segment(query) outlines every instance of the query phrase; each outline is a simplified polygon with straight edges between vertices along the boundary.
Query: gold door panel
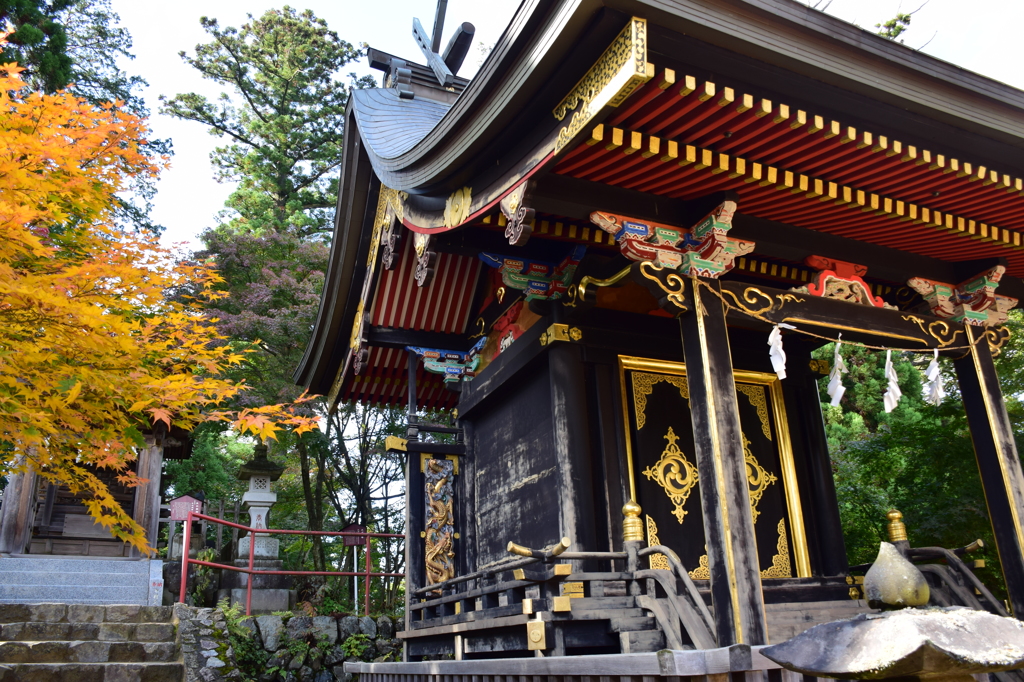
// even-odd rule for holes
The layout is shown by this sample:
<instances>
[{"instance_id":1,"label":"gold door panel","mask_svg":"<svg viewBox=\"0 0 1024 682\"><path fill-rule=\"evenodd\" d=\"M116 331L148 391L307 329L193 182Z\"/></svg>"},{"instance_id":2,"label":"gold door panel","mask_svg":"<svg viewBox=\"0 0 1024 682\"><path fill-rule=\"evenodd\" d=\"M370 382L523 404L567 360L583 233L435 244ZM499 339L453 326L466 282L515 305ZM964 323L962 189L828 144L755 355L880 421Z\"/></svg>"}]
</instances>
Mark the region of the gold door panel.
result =
<instances>
[{"instance_id":1,"label":"gold door panel","mask_svg":"<svg viewBox=\"0 0 1024 682\"><path fill-rule=\"evenodd\" d=\"M648 545L664 544L676 551L694 579L709 579L699 487L701 483L696 464L685 364L621 356L619 360L623 413L626 430L628 484L631 496L642 508ZM736 370L735 377L750 501L762 578L810 577L810 567L796 477L780 381L774 374ZM651 558L651 568L667 568L664 558L657 554Z\"/></svg>"}]
</instances>

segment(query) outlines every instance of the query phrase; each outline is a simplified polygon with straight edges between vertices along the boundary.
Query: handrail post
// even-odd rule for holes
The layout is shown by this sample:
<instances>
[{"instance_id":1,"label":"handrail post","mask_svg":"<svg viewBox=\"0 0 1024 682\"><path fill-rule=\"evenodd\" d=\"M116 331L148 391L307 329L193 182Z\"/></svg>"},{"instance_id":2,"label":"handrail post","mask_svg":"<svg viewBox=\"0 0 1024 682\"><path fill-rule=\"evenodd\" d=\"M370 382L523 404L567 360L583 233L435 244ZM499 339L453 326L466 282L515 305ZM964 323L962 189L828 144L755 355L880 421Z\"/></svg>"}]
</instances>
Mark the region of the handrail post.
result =
<instances>
[{"instance_id":1,"label":"handrail post","mask_svg":"<svg viewBox=\"0 0 1024 682\"><path fill-rule=\"evenodd\" d=\"M364 538L366 545L365 559L366 569L364 581L364 615L369 616L370 604L370 575L372 568L371 555L370 557L371 547L371 539L369 534L365 534Z\"/></svg>"},{"instance_id":2,"label":"handrail post","mask_svg":"<svg viewBox=\"0 0 1024 682\"><path fill-rule=\"evenodd\" d=\"M179 599L180 603L185 603L187 584L187 579L189 558L188 553L193 512L189 510L183 530L181 577ZM170 543L173 547L173 538L171 538Z\"/></svg>"},{"instance_id":3,"label":"handrail post","mask_svg":"<svg viewBox=\"0 0 1024 682\"><path fill-rule=\"evenodd\" d=\"M251 602L254 564L254 551L256 542L257 532L254 528L250 528L250 538L249 549L248 568L249 572L247 578L246 612L246 616L251 616Z\"/></svg>"}]
</instances>

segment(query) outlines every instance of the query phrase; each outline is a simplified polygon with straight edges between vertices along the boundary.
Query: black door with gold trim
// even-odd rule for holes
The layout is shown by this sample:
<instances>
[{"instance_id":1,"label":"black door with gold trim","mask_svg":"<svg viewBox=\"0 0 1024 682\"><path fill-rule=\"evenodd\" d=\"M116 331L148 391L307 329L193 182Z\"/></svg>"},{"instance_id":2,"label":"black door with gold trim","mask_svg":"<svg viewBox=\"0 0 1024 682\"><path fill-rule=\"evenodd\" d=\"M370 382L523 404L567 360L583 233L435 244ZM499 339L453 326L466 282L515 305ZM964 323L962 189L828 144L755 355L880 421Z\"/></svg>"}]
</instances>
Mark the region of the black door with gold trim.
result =
<instances>
[{"instance_id":1,"label":"black door with gold trim","mask_svg":"<svg viewBox=\"0 0 1024 682\"><path fill-rule=\"evenodd\" d=\"M619 360L627 438L629 490L642 509L647 545L665 544L676 552L694 579L709 579L694 443L685 364L622 356ZM737 371L735 376L750 500L752 509L760 568L763 578L805 577L810 575L805 535L780 384L775 374ZM651 568L668 568L663 557L654 554Z\"/></svg>"}]
</instances>

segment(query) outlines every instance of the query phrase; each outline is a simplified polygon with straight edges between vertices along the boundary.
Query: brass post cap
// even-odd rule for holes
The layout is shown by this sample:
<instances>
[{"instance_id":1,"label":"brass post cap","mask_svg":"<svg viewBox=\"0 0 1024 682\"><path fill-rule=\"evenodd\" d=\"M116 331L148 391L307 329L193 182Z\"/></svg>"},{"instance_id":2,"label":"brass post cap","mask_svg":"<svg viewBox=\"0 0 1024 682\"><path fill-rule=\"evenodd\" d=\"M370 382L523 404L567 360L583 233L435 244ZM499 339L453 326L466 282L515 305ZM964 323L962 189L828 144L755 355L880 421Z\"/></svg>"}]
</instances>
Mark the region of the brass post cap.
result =
<instances>
[{"instance_id":1,"label":"brass post cap","mask_svg":"<svg viewBox=\"0 0 1024 682\"><path fill-rule=\"evenodd\" d=\"M886 515L889 522L887 526L889 541L894 543L908 540L906 525L902 520L903 516L901 512L895 509L891 509Z\"/></svg>"},{"instance_id":2,"label":"brass post cap","mask_svg":"<svg viewBox=\"0 0 1024 682\"><path fill-rule=\"evenodd\" d=\"M895 509L891 509L886 515L887 519L891 522L897 522L902 520L903 516L901 512Z\"/></svg>"},{"instance_id":3,"label":"brass post cap","mask_svg":"<svg viewBox=\"0 0 1024 682\"><path fill-rule=\"evenodd\" d=\"M634 500L631 499L623 506L622 511L624 515L623 524L623 538L625 542L642 542L644 538L643 524L639 517L642 509Z\"/></svg>"},{"instance_id":4,"label":"brass post cap","mask_svg":"<svg viewBox=\"0 0 1024 682\"><path fill-rule=\"evenodd\" d=\"M634 500L630 499L622 508L622 513L627 517L638 517L642 511L642 509Z\"/></svg>"}]
</instances>

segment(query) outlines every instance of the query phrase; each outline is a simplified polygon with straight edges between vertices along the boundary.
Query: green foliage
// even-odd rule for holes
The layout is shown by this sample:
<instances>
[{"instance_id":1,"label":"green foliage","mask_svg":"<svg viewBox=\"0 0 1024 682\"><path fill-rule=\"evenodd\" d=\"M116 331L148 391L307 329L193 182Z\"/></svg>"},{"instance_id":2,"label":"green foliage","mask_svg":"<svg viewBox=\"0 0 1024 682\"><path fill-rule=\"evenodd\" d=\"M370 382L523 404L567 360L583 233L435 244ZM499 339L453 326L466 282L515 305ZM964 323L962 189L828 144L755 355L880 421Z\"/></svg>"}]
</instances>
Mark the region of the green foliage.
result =
<instances>
[{"instance_id":1,"label":"green foliage","mask_svg":"<svg viewBox=\"0 0 1024 682\"><path fill-rule=\"evenodd\" d=\"M253 630L242 624L247 618L244 614L240 603L230 604L228 599L223 599L216 605L223 613L228 626L228 632L238 669L245 680L257 680L266 670L266 664L269 658L269 653L265 651Z\"/></svg>"},{"instance_id":2,"label":"green foliage","mask_svg":"<svg viewBox=\"0 0 1024 682\"><path fill-rule=\"evenodd\" d=\"M970 557L986 559L986 568L978 570L979 577L998 595L1004 587L966 417L949 359L940 360L947 397L938 408L925 402L922 395L923 370L932 356L913 353L892 353L903 397L896 409L887 415L880 404L886 385L884 374L884 353L844 346L842 352L850 371L843 381L847 391L839 407L830 407L825 390L827 379L821 379L822 403L848 557L851 565L874 561L880 541L887 539L885 513L894 507L903 513L912 546L961 547L980 537L987 547ZM1024 432L1024 411L1020 398L1024 385L1021 366L1024 362L1024 324L1021 313L1015 311L1007 325L1014 334L996 361L1006 402L1016 433ZM815 358L832 360L833 347L831 343L815 352Z\"/></svg>"},{"instance_id":3,"label":"green foliage","mask_svg":"<svg viewBox=\"0 0 1024 682\"><path fill-rule=\"evenodd\" d=\"M167 461L164 466L164 475L162 479L166 494L175 497L197 491L203 491L207 499L230 501L239 499L246 489L246 483L238 480L237 475L240 466L253 455L253 445L240 440L234 435L224 431L217 424L201 425L194 433L193 453L189 459Z\"/></svg>"},{"instance_id":4,"label":"green foliage","mask_svg":"<svg viewBox=\"0 0 1024 682\"><path fill-rule=\"evenodd\" d=\"M210 567L202 565L196 565L193 583L193 590L190 596L193 605L202 606L205 604L205 594L207 589L212 585L214 576L214 569ZM216 558L216 550L212 548L205 548L198 551L196 558L201 561L210 562L214 562Z\"/></svg>"},{"instance_id":5,"label":"green foliage","mask_svg":"<svg viewBox=\"0 0 1024 682\"><path fill-rule=\"evenodd\" d=\"M906 13L898 12L895 17L883 23L875 25L878 35L890 40L895 40L909 28L911 20L912 13ZM901 44L904 41L900 40Z\"/></svg>"},{"instance_id":6,"label":"green foliage","mask_svg":"<svg viewBox=\"0 0 1024 682\"><path fill-rule=\"evenodd\" d=\"M56 16L72 4L72 0L0 0L0 33L10 30L7 40L8 44L0 52L0 63L16 62L26 69L22 77L34 87L49 93L53 93L63 88L70 82L72 74L72 61L68 54L68 37L65 29Z\"/></svg>"},{"instance_id":7,"label":"green foliage","mask_svg":"<svg viewBox=\"0 0 1024 682\"><path fill-rule=\"evenodd\" d=\"M362 658L370 647L370 636L358 633L349 636L342 642L341 646L346 657L355 657Z\"/></svg>"}]
</instances>

